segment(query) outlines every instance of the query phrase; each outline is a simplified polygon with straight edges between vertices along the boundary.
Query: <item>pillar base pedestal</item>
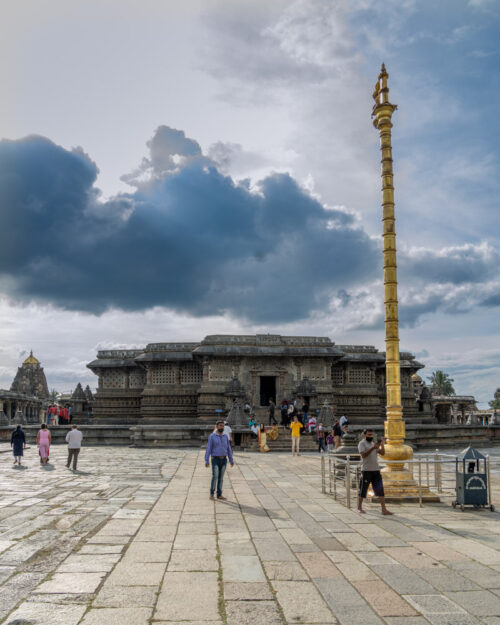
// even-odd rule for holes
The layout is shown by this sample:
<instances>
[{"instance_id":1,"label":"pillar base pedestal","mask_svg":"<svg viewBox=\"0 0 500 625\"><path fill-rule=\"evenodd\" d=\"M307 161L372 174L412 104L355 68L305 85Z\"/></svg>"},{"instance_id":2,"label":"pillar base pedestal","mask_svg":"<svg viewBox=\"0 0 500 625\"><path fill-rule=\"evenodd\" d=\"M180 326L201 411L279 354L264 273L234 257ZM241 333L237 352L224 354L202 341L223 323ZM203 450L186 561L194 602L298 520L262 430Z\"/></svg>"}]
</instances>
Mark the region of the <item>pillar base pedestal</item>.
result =
<instances>
[{"instance_id":1,"label":"pillar base pedestal","mask_svg":"<svg viewBox=\"0 0 500 625\"><path fill-rule=\"evenodd\" d=\"M406 470L397 471L386 468L382 470L385 498L386 502L407 503L419 502L420 489L418 483L412 476L410 472ZM422 485L421 492L421 498L423 502L440 502L439 496L428 489L426 486ZM375 496L368 496L368 499L373 502L380 502L379 498Z\"/></svg>"}]
</instances>

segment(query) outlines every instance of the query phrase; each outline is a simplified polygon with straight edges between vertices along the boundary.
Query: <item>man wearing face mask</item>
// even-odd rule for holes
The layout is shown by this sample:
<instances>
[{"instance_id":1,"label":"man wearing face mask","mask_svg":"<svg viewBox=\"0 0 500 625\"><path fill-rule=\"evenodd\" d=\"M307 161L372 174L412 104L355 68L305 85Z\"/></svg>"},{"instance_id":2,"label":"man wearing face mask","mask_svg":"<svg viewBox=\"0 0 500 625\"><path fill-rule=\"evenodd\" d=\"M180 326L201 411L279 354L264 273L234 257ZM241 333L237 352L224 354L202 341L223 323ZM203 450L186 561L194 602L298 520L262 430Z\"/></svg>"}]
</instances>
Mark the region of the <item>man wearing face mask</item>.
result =
<instances>
[{"instance_id":1,"label":"man wearing face mask","mask_svg":"<svg viewBox=\"0 0 500 625\"><path fill-rule=\"evenodd\" d=\"M209 460L211 457L212 469L212 477L210 491L210 499L214 499L217 492L217 499L223 500L227 499L222 494L223 478L227 463L227 458L229 458L230 466L234 466L232 451L230 442L228 437L224 432L224 420L219 420L216 424L216 431L209 436L208 443L205 455L205 465L209 468Z\"/></svg>"},{"instance_id":2,"label":"man wearing face mask","mask_svg":"<svg viewBox=\"0 0 500 625\"><path fill-rule=\"evenodd\" d=\"M365 512L362 508L363 499L366 498L368 489L371 483L375 495L380 498L381 506L383 515L392 515L393 513L388 511L385 505L385 500L382 476L378 462L377 454L384 455L385 451L384 445L385 441L383 437L380 442L374 442L373 430L369 429L363 430L364 439L359 442L358 448L362 461L362 476L360 482L358 501L358 510L361 514Z\"/></svg>"}]
</instances>

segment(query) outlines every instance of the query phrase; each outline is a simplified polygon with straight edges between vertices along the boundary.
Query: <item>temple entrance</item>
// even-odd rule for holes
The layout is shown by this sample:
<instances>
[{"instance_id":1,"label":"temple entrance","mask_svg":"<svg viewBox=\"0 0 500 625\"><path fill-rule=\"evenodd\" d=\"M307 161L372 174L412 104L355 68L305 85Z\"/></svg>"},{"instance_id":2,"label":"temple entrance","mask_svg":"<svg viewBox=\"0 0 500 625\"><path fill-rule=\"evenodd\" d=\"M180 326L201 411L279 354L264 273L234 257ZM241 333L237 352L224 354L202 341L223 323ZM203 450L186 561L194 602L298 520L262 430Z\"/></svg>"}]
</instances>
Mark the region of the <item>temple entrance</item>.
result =
<instances>
[{"instance_id":1,"label":"temple entrance","mask_svg":"<svg viewBox=\"0 0 500 625\"><path fill-rule=\"evenodd\" d=\"M449 404L438 404L436 407L436 419L438 423L442 424L446 424L451 422L451 408Z\"/></svg>"},{"instance_id":2,"label":"temple entrance","mask_svg":"<svg viewBox=\"0 0 500 625\"><path fill-rule=\"evenodd\" d=\"M272 399L276 402L276 376L260 376L260 406L269 406L269 400Z\"/></svg>"}]
</instances>

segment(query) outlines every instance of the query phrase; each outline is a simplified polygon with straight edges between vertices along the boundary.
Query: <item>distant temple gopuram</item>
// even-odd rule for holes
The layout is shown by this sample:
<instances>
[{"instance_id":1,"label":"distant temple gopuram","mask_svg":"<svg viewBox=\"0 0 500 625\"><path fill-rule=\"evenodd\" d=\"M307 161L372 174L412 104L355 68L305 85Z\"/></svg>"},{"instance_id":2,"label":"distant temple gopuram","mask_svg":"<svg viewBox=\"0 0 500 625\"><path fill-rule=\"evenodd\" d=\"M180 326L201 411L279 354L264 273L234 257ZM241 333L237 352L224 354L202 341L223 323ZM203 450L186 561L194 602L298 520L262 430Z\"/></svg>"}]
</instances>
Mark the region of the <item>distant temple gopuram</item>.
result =
<instances>
[{"instance_id":1,"label":"distant temple gopuram","mask_svg":"<svg viewBox=\"0 0 500 625\"><path fill-rule=\"evenodd\" d=\"M141 350L107 350L98 352L97 359L87 365L98 377L98 387L93 407L94 419L109 423L126 422L177 423L181 420L187 423L197 420L213 420L217 414L227 414L234 401L248 401L257 414L264 418L271 397L278 405L284 399L296 399L299 409L306 402L313 411L327 402L337 415L345 414L352 423L374 423L385 419L385 354L370 346L335 345L328 337L266 335L212 335L196 343L154 343ZM411 353L401 352L402 401L405 421L410 423L435 422L430 398L420 401L415 392L412 376L423 367Z\"/></svg>"},{"instance_id":2,"label":"distant temple gopuram","mask_svg":"<svg viewBox=\"0 0 500 625\"><path fill-rule=\"evenodd\" d=\"M0 390L0 422L9 423L16 418L19 422L38 423L43 412L49 400L49 394L46 377L43 368L32 352L19 368L13 381L10 390Z\"/></svg>"}]
</instances>

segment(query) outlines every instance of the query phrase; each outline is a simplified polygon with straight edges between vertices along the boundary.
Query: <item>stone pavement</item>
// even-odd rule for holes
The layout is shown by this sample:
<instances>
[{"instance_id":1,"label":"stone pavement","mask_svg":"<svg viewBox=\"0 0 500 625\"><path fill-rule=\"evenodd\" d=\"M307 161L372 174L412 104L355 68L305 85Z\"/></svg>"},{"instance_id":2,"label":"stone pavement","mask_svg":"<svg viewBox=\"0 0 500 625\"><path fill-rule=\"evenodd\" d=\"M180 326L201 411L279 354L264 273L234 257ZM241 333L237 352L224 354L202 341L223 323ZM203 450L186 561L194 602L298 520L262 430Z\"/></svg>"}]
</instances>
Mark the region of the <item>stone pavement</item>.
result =
<instances>
[{"instance_id":1,"label":"stone pavement","mask_svg":"<svg viewBox=\"0 0 500 625\"><path fill-rule=\"evenodd\" d=\"M10 453L0 453L0 622L11 625L61 624L68 625L247 625L303 624L381 625L500 625L500 515L485 510L460 512L445 504L392 506L397 516L382 518L376 505L367 505L368 514L361 516L321 493L318 455L295 457L282 454L236 454L236 466L226 472L226 503L208 500L209 472L199 451L110 448L83 448L80 463L81 473L74 474L64 467L65 448L54 446L51 468L40 468L33 448L26 453L27 469L13 468ZM499 504L500 481L495 473L495 498Z\"/></svg>"}]
</instances>

